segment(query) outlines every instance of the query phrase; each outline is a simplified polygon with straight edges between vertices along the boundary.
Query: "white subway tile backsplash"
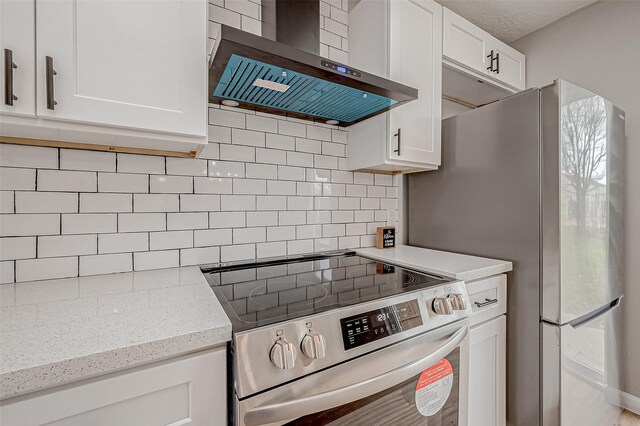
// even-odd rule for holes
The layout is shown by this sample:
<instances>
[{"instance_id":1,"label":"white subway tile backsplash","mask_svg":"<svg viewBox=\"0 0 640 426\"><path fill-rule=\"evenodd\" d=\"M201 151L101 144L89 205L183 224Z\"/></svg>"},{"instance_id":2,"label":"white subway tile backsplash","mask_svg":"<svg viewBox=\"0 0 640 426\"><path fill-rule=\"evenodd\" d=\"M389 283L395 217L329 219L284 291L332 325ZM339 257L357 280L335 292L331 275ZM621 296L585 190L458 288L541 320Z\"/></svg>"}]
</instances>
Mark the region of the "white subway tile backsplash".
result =
<instances>
[{"instance_id":1,"label":"white subway tile backsplash","mask_svg":"<svg viewBox=\"0 0 640 426\"><path fill-rule=\"evenodd\" d=\"M233 229L233 244L240 244L262 242L266 241L266 227L259 227L257 228L237 228Z\"/></svg>"},{"instance_id":2,"label":"white subway tile backsplash","mask_svg":"<svg viewBox=\"0 0 640 426\"><path fill-rule=\"evenodd\" d=\"M239 211L256 210L256 196L252 195L221 195L221 211Z\"/></svg>"},{"instance_id":3,"label":"white subway tile backsplash","mask_svg":"<svg viewBox=\"0 0 640 426\"><path fill-rule=\"evenodd\" d=\"M0 146L0 166L35 168L43 168L58 169L58 149L53 148L8 144L2 143Z\"/></svg>"},{"instance_id":4,"label":"white subway tile backsplash","mask_svg":"<svg viewBox=\"0 0 640 426\"><path fill-rule=\"evenodd\" d=\"M83 234L106 233L113 233L118 232L117 214L62 214L62 234ZM56 216L56 222L58 219Z\"/></svg>"},{"instance_id":5,"label":"white subway tile backsplash","mask_svg":"<svg viewBox=\"0 0 640 426\"><path fill-rule=\"evenodd\" d=\"M316 125L307 125L307 138L312 139L326 141L331 141L331 130L332 129Z\"/></svg>"},{"instance_id":6,"label":"white subway tile backsplash","mask_svg":"<svg viewBox=\"0 0 640 426\"><path fill-rule=\"evenodd\" d=\"M339 201L338 203L339 198L333 197L315 197L315 210L333 210L339 208Z\"/></svg>"},{"instance_id":7,"label":"white subway tile backsplash","mask_svg":"<svg viewBox=\"0 0 640 426\"><path fill-rule=\"evenodd\" d=\"M221 262L229 262L233 261L246 260L255 258L256 254L255 244L244 244L240 245L223 246L221 249Z\"/></svg>"},{"instance_id":8,"label":"white subway tile backsplash","mask_svg":"<svg viewBox=\"0 0 640 426\"><path fill-rule=\"evenodd\" d=\"M97 192L97 172L71 171L49 170L38 169L37 174L37 187L38 191L55 191L78 192Z\"/></svg>"},{"instance_id":9,"label":"white subway tile backsplash","mask_svg":"<svg viewBox=\"0 0 640 426\"><path fill-rule=\"evenodd\" d=\"M116 153L78 150L74 149L60 149L60 169L73 170L82 170L93 171L112 172L116 172Z\"/></svg>"},{"instance_id":10,"label":"white subway tile backsplash","mask_svg":"<svg viewBox=\"0 0 640 426\"><path fill-rule=\"evenodd\" d=\"M74 193L44 192L23 192L19 191L15 193L15 213L71 213L78 212L78 194Z\"/></svg>"},{"instance_id":11,"label":"white subway tile backsplash","mask_svg":"<svg viewBox=\"0 0 640 426\"><path fill-rule=\"evenodd\" d=\"M338 183L345 183L349 184L353 183L353 173L351 172L342 171L338 170L332 170L331 173L331 182Z\"/></svg>"},{"instance_id":12,"label":"white subway tile backsplash","mask_svg":"<svg viewBox=\"0 0 640 426\"><path fill-rule=\"evenodd\" d=\"M287 241L287 254L290 255L312 252L314 248L314 240L311 239L307 240L293 240Z\"/></svg>"},{"instance_id":13,"label":"white subway tile backsplash","mask_svg":"<svg viewBox=\"0 0 640 426\"><path fill-rule=\"evenodd\" d=\"M209 227L208 216L207 212L191 212L189 213L167 213L167 230L176 230L199 229L206 229Z\"/></svg>"},{"instance_id":14,"label":"white subway tile backsplash","mask_svg":"<svg viewBox=\"0 0 640 426\"><path fill-rule=\"evenodd\" d=\"M306 182L297 182L296 185L298 195L309 196L318 196L322 195L322 183Z\"/></svg>"},{"instance_id":15,"label":"white subway tile backsplash","mask_svg":"<svg viewBox=\"0 0 640 426\"><path fill-rule=\"evenodd\" d=\"M0 213L15 213L14 196L14 191L0 191Z\"/></svg>"},{"instance_id":16,"label":"white subway tile backsplash","mask_svg":"<svg viewBox=\"0 0 640 426\"><path fill-rule=\"evenodd\" d=\"M307 224L318 224L331 223L331 211L308 211L307 214Z\"/></svg>"},{"instance_id":17,"label":"white subway tile backsplash","mask_svg":"<svg viewBox=\"0 0 640 426\"><path fill-rule=\"evenodd\" d=\"M133 212L133 201L132 194L121 194L99 193L82 193L80 196L80 213L108 213Z\"/></svg>"},{"instance_id":18,"label":"white subway tile backsplash","mask_svg":"<svg viewBox=\"0 0 640 426\"><path fill-rule=\"evenodd\" d=\"M267 193L266 184L266 180L250 179L233 179L233 194L249 194L262 195Z\"/></svg>"},{"instance_id":19,"label":"white subway tile backsplash","mask_svg":"<svg viewBox=\"0 0 640 426\"><path fill-rule=\"evenodd\" d=\"M0 261L36 258L36 237L5 237L0 239Z\"/></svg>"},{"instance_id":20,"label":"white subway tile backsplash","mask_svg":"<svg viewBox=\"0 0 640 426\"><path fill-rule=\"evenodd\" d=\"M296 150L298 151L317 154L322 154L322 142L318 140L307 139L301 138L296 138Z\"/></svg>"},{"instance_id":21,"label":"white subway tile backsplash","mask_svg":"<svg viewBox=\"0 0 640 426\"><path fill-rule=\"evenodd\" d=\"M339 240L338 248L341 249L348 249L355 248L359 247L360 243L360 237L358 236L347 236L345 237L340 237Z\"/></svg>"},{"instance_id":22,"label":"white subway tile backsplash","mask_svg":"<svg viewBox=\"0 0 640 426\"><path fill-rule=\"evenodd\" d=\"M287 164L287 158L286 151L272 149L256 148L256 162L260 163L273 164Z\"/></svg>"},{"instance_id":23,"label":"white subway tile backsplash","mask_svg":"<svg viewBox=\"0 0 640 426\"><path fill-rule=\"evenodd\" d=\"M98 254L123 253L141 251L147 251L150 249L149 244L149 234L142 232L140 233L130 233L108 234L101 234L97 236L98 242Z\"/></svg>"},{"instance_id":24,"label":"white subway tile backsplash","mask_svg":"<svg viewBox=\"0 0 640 426\"><path fill-rule=\"evenodd\" d=\"M322 191L324 196L328 196L337 197L345 196L345 184L323 183L322 186Z\"/></svg>"},{"instance_id":25,"label":"white subway tile backsplash","mask_svg":"<svg viewBox=\"0 0 640 426\"><path fill-rule=\"evenodd\" d=\"M296 226L273 226L267 228L267 241L283 241L292 240L296 238Z\"/></svg>"},{"instance_id":26,"label":"white subway tile backsplash","mask_svg":"<svg viewBox=\"0 0 640 426\"><path fill-rule=\"evenodd\" d=\"M348 26L342 23L332 19L325 18L324 26L325 30L338 35L342 37L348 38Z\"/></svg>"},{"instance_id":27,"label":"white subway tile backsplash","mask_svg":"<svg viewBox=\"0 0 640 426\"><path fill-rule=\"evenodd\" d=\"M166 173L169 175L198 176L207 176L207 160L202 159L180 158L166 158Z\"/></svg>"},{"instance_id":28,"label":"white subway tile backsplash","mask_svg":"<svg viewBox=\"0 0 640 426\"><path fill-rule=\"evenodd\" d=\"M309 196L289 196L287 200L287 206L288 210L314 210L314 198Z\"/></svg>"},{"instance_id":29,"label":"white subway tile backsplash","mask_svg":"<svg viewBox=\"0 0 640 426\"><path fill-rule=\"evenodd\" d=\"M260 5L252 2L248 0L225 0L225 8L236 12L241 14L252 18L258 20L260 19Z\"/></svg>"},{"instance_id":30,"label":"white subway tile backsplash","mask_svg":"<svg viewBox=\"0 0 640 426\"><path fill-rule=\"evenodd\" d=\"M190 230L186 230L184 231L151 232L148 236L149 250L162 250L184 248L194 247L194 233Z\"/></svg>"},{"instance_id":31,"label":"white subway tile backsplash","mask_svg":"<svg viewBox=\"0 0 640 426\"><path fill-rule=\"evenodd\" d=\"M336 237L345 236L345 225L343 224L326 224L322 226L322 237Z\"/></svg>"},{"instance_id":32,"label":"white subway tile backsplash","mask_svg":"<svg viewBox=\"0 0 640 426\"><path fill-rule=\"evenodd\" d=\"M335 142L340 143L347 144L348 136L346 135L348 135L347 131L336 129L332 129L332 141Z\"/></svg>"},{"instance_id":33,"label":"white subway tile backsplash","mask_svg":"<svg viewBox=\"0 0 640 426\"><path fill-rule=\"evenodd\" d=\"M256 130L254 131L273 133L277 133L278 128L278 124L277 119L273 118L266 117L258 115L246 115L246 128L250 130ZM269 135L266 135L268 141ZM272 136L278 136L276 135L270 135Z\"/></svg>"},{"instance_id":34,"label":"white subway tile backsplash","mask_svg":"<svg viewBox=\"0 0 640 426\"><path fill-rule=\"evenodd\" d=\"M329 142L322 142L322 154L340 157L345 157L346 153L346 146L342 144Z\"/></svg>"},{"instance_id":35,"label":"white subway tile backsplash","mask_svg":"<svg viewBox=\"0 0 640 426\"><path fill-rule=\"evenodd\" d=\"M211 263L218 263L220 260L220 247L205 247L203 248L189 248L180 250L180 265L182 266L199 265Z\"/></svg>"},{"instance_id":36,"label":"white subway tile backsplash","mask_svg":"<svg viewBox=\"0 0 640 426\"><path fill-rule=\"evenodd\" d=\"M367 189L365 185L346 185L346 195L349 197L366 197L367 195Z\"/></svg>"},{"instance_id":37,"label":"white subway tile backsplash","mask_svg":"<svg viewBox=\"0 0 640 426\"><path fill-rule=\"evenodd\" d=\"M0 284L14 283L15 279L14 273L15 269L15 261L2 261L0 264ZM13 286L0 286L0 290L2 297L0 300L0 305L4 305L5 301L11 296L6 295L6 289L11 288L13 291Z\"/></svg>"},{"instance_id":38,"label":"white subway tile backsplash","mask_svg":"<svg viewBox=\"0 0 640 426\"><path fill-rule=\"evenodd\" d=\"M289 136L277 134L266 133L266 147L269 148L284 150L295 150L295 139L293 136ZM276 121L276 131L277 129L277 119Z\"/></svg>"},{"instance_id":39,"label":"white subway tile backsplash","mask_svg":"<svg viewBox=\"0 0 640 426\"><path fill-rule=\"evenodd\" d=\"M349 223L354 221L354 212L352 211L335 211L335 210L331 212L331 218L332 223Z\"/></svg>"},{"instance_id":40,"label":"white subway tile backsplash","mask_svg":"<svg viewBox=\"0 0 640 426\"><path fill-rule=\"evenodd\" d=\"M98 175L98 192L125 193L149 193L149 176L142 174L114 173L104 173L100 172Z\"/></svg>"},{"instance_id":41,"label":"white subway tile backsplash","mask_svg":"<svg viewBox=\"0 0 640 426\"><path fill-rule=\"evenodd\" d=\"M232 131L232 144L255 146L256 147L265 147L265 133L263 132L248 130L233 128Z\"/></svg>"},{"instance_id":42,"label":"white subway tile backsplash","mask_svg":"<svg viewBox=\"0 0 640 426\"><path fill-rule=\"evenodd\" d=\"M179 212L179 197L186 194L133 194L133 212Z\"/></svg>"},{"instance_id":43,"label":"white subway tile backsplash","mask_svg":"<svg viewBox=\"0 0 640 426\"><path fill-rule=\"evenodd\" d=\"M314 240L314 251L321 251L338 250L338 238L334 237L332 238L319 238Z\"/></svg>"},{"instance_id":44,"label":"white subway tile backsplash","mask_svg":"<svg viewBox=\"0 0 640 426\"><path fill-rule=\"evenodd\" d=\"M274 165L266 164L256 164L250 163L246 165L246 178L271 179L277 179L278 175L278 167Z\"/></svg>"},{"instance_id":45,"label":"white subway tile backsplash","mask_svg":"<svg viewBox=\"0 0 640 426\"><path fill-rule=\"evenodd\" d=\"M0 217L0 237L11 236L26 236L49 235L55 235L60 234L60 214L2 214Z\"/></svg>"},{"instance_id":46,"label":"white subway tile backsplash","mask_svg":"<svg viewBox=\"0 0 640 426\"><path fill-rule=\"evenodd\" d=\"M338 158L336 157L321 155L314 155L314 167L324 169L338 169Z\"/></svg>"},{"instance_id":47,"label":"white subway tile backsplash","mask_svg":"<svg viewBox=\"0 0 640 426\"><path fill-rule=\"evenodd\" d=\"M42 236L38 237L38 258L57 257L68 256L97 254L97 235L62 235L60 236Z\"/></svg>"},{"instance_id":48,"label":"white subway tile backsplash","mask_svg":"<svg viewBox=\"0 0 640 426\"><path fill-rule=\"evenodd\" d=\"M306 169L306 180L314 182L331 182L331 170L321 169Z\"/></svg>"},{"instance_id":49,"label":"white subway tile backsplash","mask_svg":"<svg viewBox=\"0 0 640 426\"><path fill-rule=\"evenodd\" d=\"M257 244L256 248L257 252L257 258L266 258L271 257L282 256L286 255L286 242L282 241L283 242L277 242L261 243Z\"/></svg>"},{"instance_id":50,"label":"white subway tile backsplash","mask_svg":"<svg viewBox=\"0 0 640 426\"><path fill-rule=\"evenodd\" d=\"M206 145L203 149L209 148L210 151L212 149L208 147L214 146L215 151L216 151L214 159L219 158L219 147L217 143L231 144L231 128L227 127L210 125L208 128L208 140L210 143ZM203 156L203 152L201 152L198 158L213 158L210 156L210 152L208 156ZM214 144L210 142L216 142Z\"/></svg>"},{"instance_id":51,"label":"white subway tile backsplash","mask_svg":"<svg viewBox=\"0 0 640 426\"><path fill-rule=\"evenodd\" d=\"M150 175L150 193L193 193L194 186L193 177L183 176Z\"/></svg>"},{"instance_id":52,"label":"white subway tile backsplash","mask_svg":"<svg viewBox=\"0 0 640 426\"><path fill-rule=\"evenodd\" d=\"M246 212L246 225L250 227L261 226L270 226L278 224L278 213L275 211L262 211L258 212Z\"/></svg>"},{"instance_id":53,"label":"white subway tile backsplash","mask_svg":"<svg viewBox=\"0 0 640 426\"><path fill-rule=\"evenodd\" d=\"M392 179L393 179L392 175L382 174L375 174L374 177L375 185L378 185L389 186L393 185Z\"/></svg>"},{"instance_id":54,"label":"white subway tile backsplash","mask_svg":"<svg viewBox=\"0 0 640 426\"><path fill-rule=\"evenodd\" d=\"M211 195L189 194L180 194L180 211L187 212L191 212L202 211L206 212L213 211L220 211L220 195Z\"/></svg>"},{"instance_id":55,"label":"white subway tile backsplash","mask_svg":"<svg viewBox=\"0 0 640 426\"><path fill-rule=\"evenodd\" d=\"M167 250L165 251L159 251L139 252L133 254L133 266L135 271L169 268L179 266L179 250Z\"/></svg>"},{"instance_id":56,"label":"white subway tile backsplash","mask_svg":"<svg viewBox=\"0 0 640 426\"><path fill-rule=\"evenodd\" d=\"M286 135L298 137L302 137L302 138L306 137L306 129L305 124L298 123L292 121L278 120L278 133L282 135Z\"/></svg>"},{"instance_id":57,"label":"white subway tile backsplash","mask_svg":"<svg viewBox=\"0 0 640 426\"><path fill-rule=\"evenodd\" d=\"M228 245L232 244L232 229L210 229L206 230L194 230L194 238L193 242L195 247L214 246Z\"/></svg>"},{"instance_id":58,"label":"white subway tile backsplash","mask_svg":"<svg viewBox=\"0 0 640 426\"><path fill-rule=\"evenodd\" d=\"M262 211L279 210L286 210L286 196L272 196L266 195L268 196L257 196L257 209Z\"/></svg>"},{"instance_id":59,"label":"white subway tile backsplash","mask_svg":"<svg viewBox=\"0 0 640 426\"><path fill-rule=\"evenodd\" d=\"M346 224L346 235L364 235L367 233L366 224L364 223L348 223L350 224Z\"/></svg>"},{"instance_id":60,"label":"white subway tile backsplash","mask_svg":"<svg viewBox=\"0 0 640 426\"><path fill-rule=\"evenodd\" d=\"M161 231L166 230L166 213L122 213L118 215L118 232L134 232L157 231Z\"/></svg>"},{"instance_id":61,"label":"white subway tile backsplash","mask_svg":"<svg viewBox=\"0 0 640 426\"><path fill-rule=\"evenodd\" d=\"M13 168L7 167L0 167L0 190L35 190L36 186L36 170L34 169Z\"/></svg>"},{"instance_id":62,"label":"white subway tile backsplash","mask_svg":"<svg viewBox=\"0 0 640 426\"><path fill-rule=\"evenodd\" d=\"M360 198L340 197L342 198L338 198L339 202L339 209L342 210L359 210L360 208Z\"/></svg>"},{"instance_id":63,"label":"white subway tile backsplash","mask_svg":"<svg viewBox=\"0 0 640 426\"><path fill-rule=\"evenodd\" d=\"M16 282L32 281L46 279L69 278L78 276L78 257L58 257L54 258L37 259L21 260L15 261L15 278Z\"/></svg>"},{"instance_id":64,"label":"white subway tile backsplash","mask_svg":"<svg viewBox=\"0 0 640 426\"><path fill-rule=\"evenodd\" d=\"M306 224L306 211L280 211L279 214L279 222L278 220L279 225L297 225Z\"/></svg>"},{"instance_id":65,"label":"white subway tile backsplash","mask_svg":"<svg viewBox=\"0 0 640 426\"><path fill-rule=\"evenodd\" d=\"M376 197L381 198L386 196L386 191L384 187L376 186L368 186L367 189L367 196L370 197Z\"/></svg>"},{"instance_id":66,"label":"white subway tile backsplash","mask_svg":"<svg viewBox=\"0 0 640 426\"><path fill-rule=\"evenodd\" d=\"M290 166L314 167L314 158L313 154L296 152L292 151L288 151L286 157L286 164Z\"/></svg>"},{"instance_id":67,"label":"white subway tile backsplash","mask_svg":"<svg viewBox=\"0 0 640 426\"><path fill-rule=\"evenodd\" d=\"M305 181L305 168L303 167L284 166L278 165L278 179L280 180Z\"/></svg>"},{"instance_id":68,"label":"white subway tile backsplash","mask_svg":"<svg viewBox=\"0 0 640 426\"><path fill-rule=\"evenodd\" d=\"M117 171L125 173L159 174L165 174L165 157L161 157L144 155L129 154L117 153Z\"/></svg>"},{"instance_id":69,"label":"white subway tile backsplash","mask_svg":"<svg viewBox=\"0 0 640 426\"><path fill-rule=\"evenodd\" d=\"M241 112L230 111L225 109L219 109L209 108L209 124L214 125L238 128L245 128L245 114Z\"/></svg>"},{"instance_id":70,"label":"white subway tile backsplash","mask_svg":"<svg viewBox=\"0 0 640 426\"><path fill-rule=\"evenodd\" d=\"M209 212L209 228L226 228L245 227L246 221L245 222L246 212Z\"/></svg>"},{"instance_id":71,"label":"white subway tile backsplash","mask_svg":"<svg viewBox=\"0 0 640 426\"><path fill-rule=\"evenodd\" d=\"M194 177L194 194L231 194L233 186L232 185L232 178L224 178L210 177L206 178L202 177Z\"/></svg>"},{"instance_id":72,"label":"white subway tile backsplash","mask_svg":"<svg viewBox=\"0 0 640 426\"><path fill-rule=\"evenodd\" d=\"M300 239L318 238L322 237L322 225L318 224L314 225L300 225L296 227L296 238Z\"/></svg>"},{"instance_id":73,"label":"white subway tile backsplash","mask_svg":"<svg viewBox=\"0 0 640 426\"><path fill-rule=\"evenodd\" d=\"M380 199L376 198L362 198L361 201L361 209L366 210L376 210L380 208Z\"/></svg>"},{"instance_id":74,"label":"white subway tile backsplash","mask_svg":"<svg viewBox=\"0 0 640 426\"><path fill-rule=\"evenodd\" d=\"M220 146L220 159L223 160L237 161L250 162L256 162L256 148L251 146L233 145L224 144Z\"/></svg>"}]
</instances>

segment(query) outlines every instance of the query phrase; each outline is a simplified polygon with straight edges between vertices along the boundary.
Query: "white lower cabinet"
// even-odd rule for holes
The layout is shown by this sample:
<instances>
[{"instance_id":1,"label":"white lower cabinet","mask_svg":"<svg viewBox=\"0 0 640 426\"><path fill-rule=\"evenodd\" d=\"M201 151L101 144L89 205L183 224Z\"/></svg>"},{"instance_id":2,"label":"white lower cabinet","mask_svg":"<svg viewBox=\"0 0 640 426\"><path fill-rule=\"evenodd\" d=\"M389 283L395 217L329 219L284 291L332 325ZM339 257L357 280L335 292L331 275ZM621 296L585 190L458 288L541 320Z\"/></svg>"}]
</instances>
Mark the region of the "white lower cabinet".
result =
<instances>
[{"instance_id":1,"label":"white lower cabinet","mask_svg":"<svg viewBox=\"0 0 640 426\"><path fill-rule=\"evenodd\" d=\"M223 346L206 351L157 364L116 373L90 380L37 393L33 396L28 396L3 401L0 405L0 424L7 426L39 425L43 424L61 426L108 425L128 426L151 425L208 425L222 426L227 424L226 409L226 351Z\"/></svg>"},{"instance_id":2,"label":"white lower cabinet","mask_svg":"<svg viewBox=\"0 0 640 426\"><path fill-rule=\"evenodd\" d=\"M506 426L506 315L501 315L495 318L472 327L470 334L470 346L469 411L468 416L470 425L477 426Z\"/></svg>"}]
</instances>

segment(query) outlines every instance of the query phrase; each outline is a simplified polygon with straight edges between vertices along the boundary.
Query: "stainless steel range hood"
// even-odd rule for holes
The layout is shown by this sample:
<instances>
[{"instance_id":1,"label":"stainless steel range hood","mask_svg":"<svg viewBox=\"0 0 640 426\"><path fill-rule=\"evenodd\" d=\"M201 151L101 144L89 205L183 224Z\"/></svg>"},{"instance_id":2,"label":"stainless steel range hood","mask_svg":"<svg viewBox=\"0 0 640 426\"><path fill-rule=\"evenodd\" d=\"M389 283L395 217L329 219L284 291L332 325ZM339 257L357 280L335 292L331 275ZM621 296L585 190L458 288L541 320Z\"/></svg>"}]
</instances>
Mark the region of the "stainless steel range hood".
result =
<instances>
[{"instance_id":1,"label":"stainless steel range hood","mask_svg":"<svg viewBox=\"0 0 640 426\"><path fill-rule=\"evenodd\" d=\"M417 98L418 90L321 57L317 53L319 46L319 7L315 7L319 0L279 0L271 2L264 0L263 7L263 21L270 15L278 18L275 24L267 20L262 32L274 34L279 41L288 40L286 44L223 25L216 38L209 71L209 101L213 103L227 102L242 107L300 118L318 120L342 126L348 126L396 107ZM268 13L270 4L274 6L273 13Z\"/></svg>"}]
</instances>

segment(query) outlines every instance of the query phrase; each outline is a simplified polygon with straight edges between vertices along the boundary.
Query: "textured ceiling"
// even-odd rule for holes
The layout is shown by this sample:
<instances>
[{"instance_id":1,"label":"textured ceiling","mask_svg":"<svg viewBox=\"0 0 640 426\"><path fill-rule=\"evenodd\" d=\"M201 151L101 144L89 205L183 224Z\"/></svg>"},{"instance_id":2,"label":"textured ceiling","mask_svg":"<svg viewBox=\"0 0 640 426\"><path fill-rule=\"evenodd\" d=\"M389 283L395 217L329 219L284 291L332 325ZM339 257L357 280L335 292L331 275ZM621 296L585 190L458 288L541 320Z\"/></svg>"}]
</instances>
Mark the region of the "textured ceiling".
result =
<instances>
[{"instance_id":1,"label":"textured ceiling","mask_svg":"<svg viewBox=\"0 0 640 426\"><path fill-rule=\"evenodd\" d=\"M521 37L545 26L563 17L596 1L595 0L469 0L435 0L439 3L463 17L503 41L509 43Z\"/></svg>"}]
</instances>

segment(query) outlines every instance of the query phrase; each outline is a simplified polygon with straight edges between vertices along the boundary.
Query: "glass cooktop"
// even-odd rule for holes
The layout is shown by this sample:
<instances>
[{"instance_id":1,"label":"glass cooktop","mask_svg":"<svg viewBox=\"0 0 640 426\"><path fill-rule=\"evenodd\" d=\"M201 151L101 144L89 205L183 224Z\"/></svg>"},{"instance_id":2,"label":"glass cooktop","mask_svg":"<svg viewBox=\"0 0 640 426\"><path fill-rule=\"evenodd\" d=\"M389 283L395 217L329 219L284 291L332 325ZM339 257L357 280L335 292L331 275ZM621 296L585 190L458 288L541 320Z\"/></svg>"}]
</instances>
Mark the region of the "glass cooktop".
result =
<instances>
[{"instance_id":1,"label":"glass cooktop","mask_svg":"<svg viewBox=\"0 0 640 426\"><path fill-rule=\"evenodd\" d=\"M203 272L230 319L234 332L246 330L380 298L444 283L450 281L440 277L412 271L392 265L361 257L350 251L336 251L248 263L219 265L201 268Z\"/></svg>"}]
</instances>

